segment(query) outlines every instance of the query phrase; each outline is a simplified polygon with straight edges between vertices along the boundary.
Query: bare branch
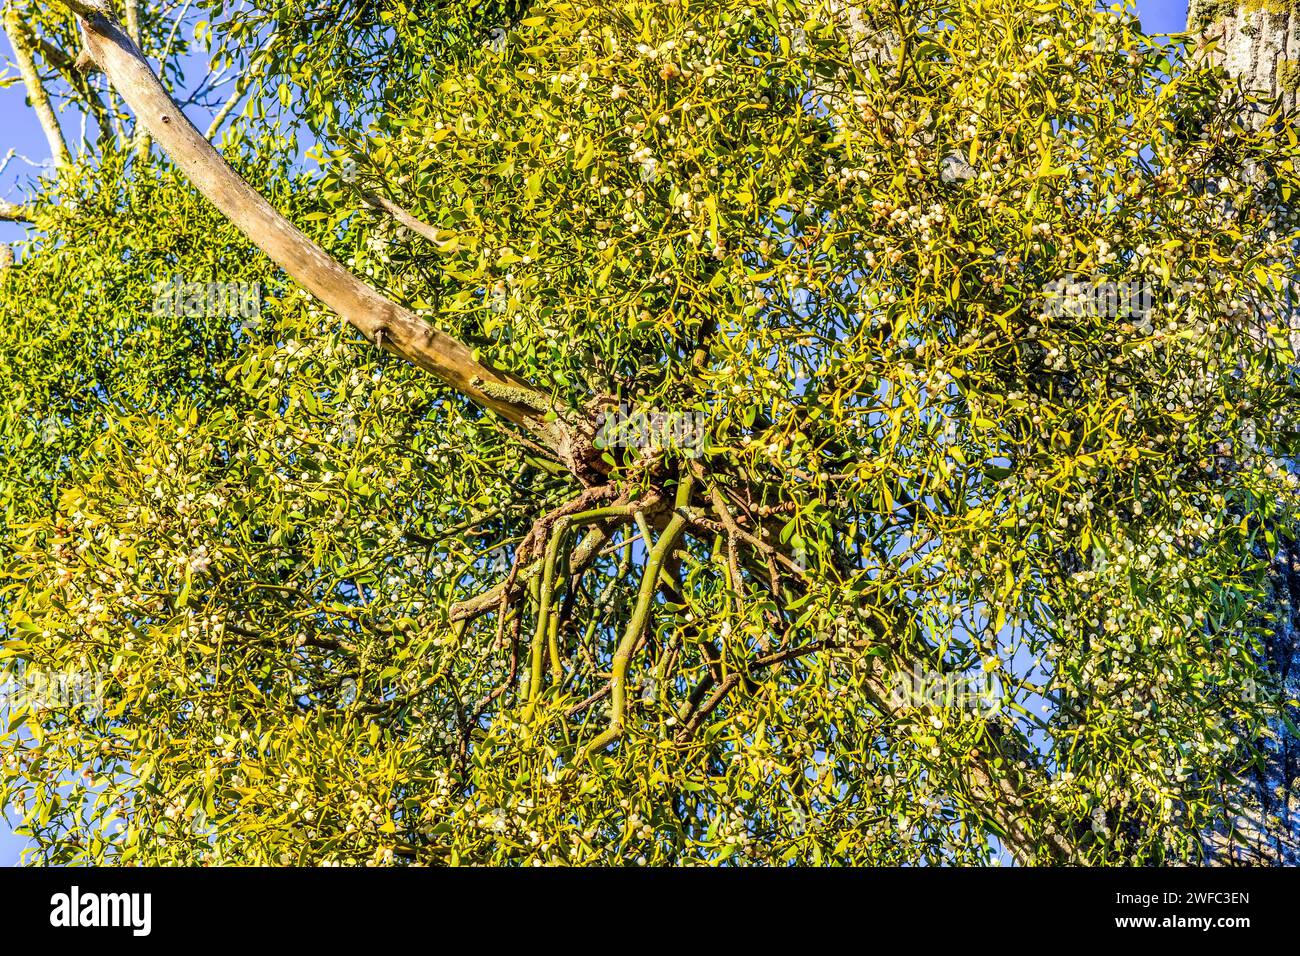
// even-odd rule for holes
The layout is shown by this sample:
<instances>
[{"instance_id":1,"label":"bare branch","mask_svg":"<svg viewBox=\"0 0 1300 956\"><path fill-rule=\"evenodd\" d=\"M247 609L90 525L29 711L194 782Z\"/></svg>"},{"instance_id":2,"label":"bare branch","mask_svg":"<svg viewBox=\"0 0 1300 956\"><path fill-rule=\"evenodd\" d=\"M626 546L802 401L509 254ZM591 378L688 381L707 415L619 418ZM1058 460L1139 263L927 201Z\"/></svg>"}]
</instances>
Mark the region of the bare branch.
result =
<instances>
[{"instance_id":1,"label":"bare branch","mask_svg":"<svg viewBox=\"0 0 1300 956\"><path fill-rule=\"evenodd\" d=\"M214 138L222 125L245 96L253 74L251 70L238 77L233 91L230 97L214 116L206 132L206 138L210 140Z\"/></svg>"},{"instance_id":2,"label":"bare branch","mask_svg":"<svg viewBox=\"0 0 1300 956\"><path fill-rule=\"evenodd\" d=\"M125 0L124 6L126 31L132 42L139 46L141 39L139 19L139 0ZM142 125L136 129L134 136L134 150L137 158L144 159L148 157L150 150L150 137L148 132Z\"/></svg>"},{"instance_id":3,"label":"bare branch","mask_svg":"<svg viewBox=\"0 0 1300 956\"><path fill-rule=\"evenodd\" d=\"M15 222L33 222L32 214L26 207L0 200L0 221Z\"/></svg>"},{"instance_id":4,"label":"bare branch","mask_svg":"<svg viewBox=\"0 0 1300 956\"><path fill-rule=\"evenodd\" d=\"M93 63L80 56L75 58L45 38L37 40L37 50L48 65L59 72L85 102L85 110L82 117L84 142L84 126L87 114L95 120L100 131L100 140L105 140L112 129L104 101L88 80L87 64L93 67Z\"/></svg>"},{"instance_id":5,"label":"bare branch","mask_svg":"<svg viewBox=\"0 0 1300 956\"><path fill-rule=\"evenodd\" d=\"M105 0L67 0L66 5L79 15L87 48L147 131L201 193L241 231L301 285L359 330L368 340L426 370L475 401L540 435L564 457L566 450L559 430L545 420L551 401L518 377L481 361L469 347L372 289L290 222L236 172L208 142L166 92L138 48L111 13Z\"/></svg>"},{"instance_id":6,"label":"bare branch","mask_svg":"<svg viewBox=\"0 0 1300 956\"><path fill-rule=\"evenodd\" d=\"M374 192L364 192L363 196L367 203L385 212L401 225L424 238L439 248L445 245L446 239L440 237L437 229L415 217L405 209L386 197Z\"/></svg>"},{"instance_id":7,"label":"bare branch","mask_svg":"<svg viewBox=\"0 0 1300 956\"><path fill-rule=\"evenodd\" d=\"M71 156L48 95L37 71L33 54L36 47L35 37L30 28L22 19L16 5L10 3L4 13L4 27L12 47L20 75L26 88L28 98L48 141L56 166L61 167L71 164Z\"/></svg>"}]
</instances>

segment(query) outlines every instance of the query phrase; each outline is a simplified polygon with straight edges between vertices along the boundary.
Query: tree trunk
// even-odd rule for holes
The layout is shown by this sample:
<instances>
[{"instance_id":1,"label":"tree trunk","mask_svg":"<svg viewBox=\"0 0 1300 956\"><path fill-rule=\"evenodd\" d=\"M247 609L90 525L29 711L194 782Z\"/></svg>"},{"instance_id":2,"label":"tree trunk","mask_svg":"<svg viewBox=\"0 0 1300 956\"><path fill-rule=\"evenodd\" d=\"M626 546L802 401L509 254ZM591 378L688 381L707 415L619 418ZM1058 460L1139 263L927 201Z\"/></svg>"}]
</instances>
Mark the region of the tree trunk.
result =
<instances>
[{"instance_id":1,"label":"tree trunk","mask_svg":"<svg viewBox=\"0 0 1300 956\"><path fill-rule=\"evenodd\" d=\"M1197 31L1214 46L1210 56L1249 91L1263 95L1289 112L1295 110L1300 79L1300 3L1295 0L1190 0L1188 18L1188 31ZM1222 860L1231 862L1295 865L1300 859L1300 799L1295 789L1300 772L1300 742L1286 728L1278 726L1276 739L1268 744L1269 763L1247 775L1251 798L1233 826L1234 834L1215 833L1208 842ZM1272 598L1280 615L1266 643L1266 664L1275 677L1284 700L1300 695L1300 632L1300 543L1291 532L1281 535L1283 544L1272 558ZM1262 120L1267 112L1259 112L1255 120Z\"/></svg>"},{"instance_id":2,"label":"tree trunk","mask_svg":"<svg viewBox=\"0 0 1300 956\"><path fill-rule=\"evenodd\" d=\"M1189 0L1188 29L1202 34L1206 40L1215 42L1215 49L1211 56L1231 74L1240 79L1246 89L1279 100L1286 109L1295 108L1300 78L1300 5L1291 0Z\"/></svg>"}]
</instances>

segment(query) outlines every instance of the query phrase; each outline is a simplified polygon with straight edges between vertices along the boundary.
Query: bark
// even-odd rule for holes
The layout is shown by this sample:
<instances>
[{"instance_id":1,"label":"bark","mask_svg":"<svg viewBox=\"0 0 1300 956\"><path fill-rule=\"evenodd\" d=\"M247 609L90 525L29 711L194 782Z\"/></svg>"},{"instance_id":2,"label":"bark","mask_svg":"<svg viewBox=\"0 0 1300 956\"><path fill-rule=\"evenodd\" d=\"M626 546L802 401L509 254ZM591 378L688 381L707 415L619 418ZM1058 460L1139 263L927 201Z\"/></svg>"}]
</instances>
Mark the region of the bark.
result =
<instances>
[{"instance_id":1,"label":"bark","mask_svg":"<svg viewBox=\"0 0 1300 956\"><path fill-rule=\"evenodd\" d=\"M1246 89L1277 100L1286 110L1295 108L1300 80L1300 5L1291 0L1190 0L1187 27L1215 44L1209 56L1242 82Z\"/></svg>"}]
</instances>

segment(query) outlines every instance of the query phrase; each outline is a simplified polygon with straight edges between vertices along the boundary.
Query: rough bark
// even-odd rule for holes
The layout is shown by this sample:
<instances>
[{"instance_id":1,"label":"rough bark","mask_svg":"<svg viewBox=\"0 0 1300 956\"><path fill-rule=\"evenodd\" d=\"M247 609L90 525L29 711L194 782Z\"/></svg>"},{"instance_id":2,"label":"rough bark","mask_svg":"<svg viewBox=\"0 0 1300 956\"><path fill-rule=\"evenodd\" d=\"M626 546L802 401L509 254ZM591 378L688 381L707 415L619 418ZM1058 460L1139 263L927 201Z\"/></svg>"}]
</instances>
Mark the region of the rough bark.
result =
<instances>
[{"instance_id":1,"label":"rough bark","mask_svg":"<svg viewBox=\"0 0 1300 956\"><path fill-rule=\"evenodd\" d=\"M1190 0L1187 27L1215 44L1210 57L1240 80L1246 89L1279 101L1284 108L1293 109L1297 101L1297 90L1300 86L1300 4L1293 0Z\"/></svg>"}]
</instances>

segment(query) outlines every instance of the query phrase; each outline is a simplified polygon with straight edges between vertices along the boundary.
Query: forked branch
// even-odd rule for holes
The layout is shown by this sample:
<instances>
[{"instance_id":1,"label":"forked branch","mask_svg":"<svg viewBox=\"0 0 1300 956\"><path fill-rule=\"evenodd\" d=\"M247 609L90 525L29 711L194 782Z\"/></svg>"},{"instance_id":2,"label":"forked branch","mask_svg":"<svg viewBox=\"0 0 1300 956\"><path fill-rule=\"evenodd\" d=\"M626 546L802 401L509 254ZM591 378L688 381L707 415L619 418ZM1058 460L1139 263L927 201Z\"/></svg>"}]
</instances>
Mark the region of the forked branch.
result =
<instances>
[{"instance_id":1,"label":"forked branch","mask_svg":"<svg viewBox=\"0 0 1300 956\"><path fill-rule=\"evenodd\" d=\"M612 702L611 720L607 729L591 741L585 748L586 754L594 754L620 738L623 732L626 707L626 674L632 657L639 646L650 623L652 604L660 583L660 572L668 555L676 545L688 522L683 510L689 505L692 483L690 477L683 477L678 487L673 515L649 554L640 584L635 607L624 634L613 656L610 683Z\"/></svg>"}]
</instances>

